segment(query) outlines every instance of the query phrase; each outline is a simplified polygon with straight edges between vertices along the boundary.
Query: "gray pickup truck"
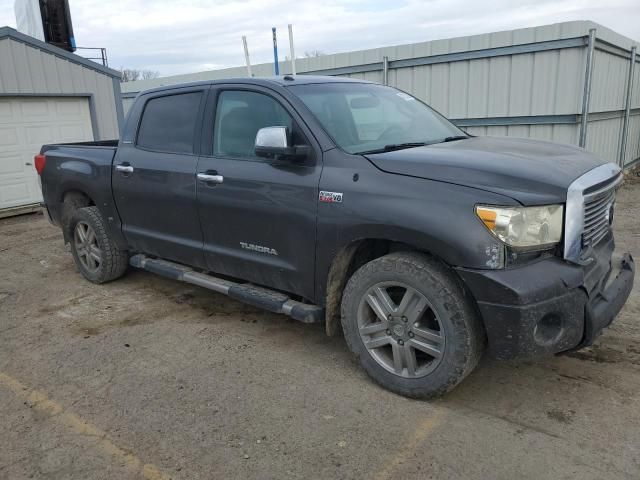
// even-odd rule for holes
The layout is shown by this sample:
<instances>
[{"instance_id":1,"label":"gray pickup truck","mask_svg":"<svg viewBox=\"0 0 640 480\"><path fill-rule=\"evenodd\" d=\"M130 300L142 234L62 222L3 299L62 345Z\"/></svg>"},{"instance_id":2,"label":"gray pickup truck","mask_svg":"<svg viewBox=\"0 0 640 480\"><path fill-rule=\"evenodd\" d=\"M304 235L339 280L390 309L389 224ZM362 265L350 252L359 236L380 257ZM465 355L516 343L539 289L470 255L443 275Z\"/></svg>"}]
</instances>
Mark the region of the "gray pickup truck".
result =
<instances>
[{"instance_id":1,"label":"gray pickup truck","mask_svg":"<svg viewBox=\"0 0 640 480\"><path fill-rule=\"evenodd\" d=\"M342 331L348 345L368 374L385 388L411 397L431 397L449 391L473 370L485 349L499 359L567 352L589 345L615 317L631 292L635 266L629 254L615 253L612 231L616 190L623 178L620 169L577 147L524 139L477 137L466 134L421 101L396 89L362 81L328 77L286 76L272 79L239 79L168 86L140 93L130 111L119 141L44 146L35 159L48 215L61 228L79 270L90 282L101 283L119 278L131 266L203 287L304 322L323 322L328 335Z\"/></svg>"}]
</instances>

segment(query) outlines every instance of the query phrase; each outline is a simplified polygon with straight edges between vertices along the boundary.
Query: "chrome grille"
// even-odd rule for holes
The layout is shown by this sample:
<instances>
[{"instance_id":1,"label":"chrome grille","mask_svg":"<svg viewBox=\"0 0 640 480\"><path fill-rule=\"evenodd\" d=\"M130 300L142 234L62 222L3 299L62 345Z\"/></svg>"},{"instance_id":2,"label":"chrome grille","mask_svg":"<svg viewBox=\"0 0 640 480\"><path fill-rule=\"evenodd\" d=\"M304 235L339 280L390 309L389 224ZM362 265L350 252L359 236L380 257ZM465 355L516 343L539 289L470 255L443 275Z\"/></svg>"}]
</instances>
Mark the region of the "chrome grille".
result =
<instances>
[{"instance_id":1,"label":"chrome grille","mask_svg":"<svg viewBox=\"0 0 640 480\"><path fill-rule=\"evenodd\" d=\"M595 192L584 195L584 216L582 238L582 247L586 248L590 246L594 246L598 243L606 236L610 229L610 215L615 199L615 188L618 183L614 181Z\"/></svg>"},{"instance_id":2,"label":"chrome grille","mask_svg":"<svg viewBox=\"0 0 640 480\"><path fill-rule=\"evenodd\" d=\"M615 198L615 190L622 180L621 168L613 163L608 163L599 166L587 172L572 182L568 188L565 209L564 249L564 258L569 261L580 264L584 261L583 254L603 239L610 230L609 218L611 207Z\"/></svg>"}]
</instances>

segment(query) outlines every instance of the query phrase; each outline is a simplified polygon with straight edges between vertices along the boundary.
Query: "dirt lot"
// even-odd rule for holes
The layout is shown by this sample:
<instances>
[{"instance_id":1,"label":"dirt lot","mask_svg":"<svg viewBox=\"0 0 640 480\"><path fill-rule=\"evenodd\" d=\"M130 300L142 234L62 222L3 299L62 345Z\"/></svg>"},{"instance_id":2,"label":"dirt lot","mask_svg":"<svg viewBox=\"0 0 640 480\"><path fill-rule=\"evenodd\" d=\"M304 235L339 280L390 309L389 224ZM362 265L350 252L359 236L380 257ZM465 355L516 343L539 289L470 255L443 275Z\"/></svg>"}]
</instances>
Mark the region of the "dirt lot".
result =
<instances>
[{"instance_id":1,"label":"dirt lot","mask_svg":"<svg viewBox=\"0 0 640 480\"><path fill-rule=\"evenodd\" d=\"M0 220L0 479L37 478L59 479L119 478L178 479L221 478L374 478L563 479L640 478L640 289L637 285L621 315L593 348L572 355L525 362L503 363L485 359L471 377L446 398L434 402L414 401L391 394L374 385L352 359L341 338L327 339L320 327L299 324L282 316L263 312L204 290L134 270L121 280L100 287L82 280L55 229L38 214ZM640 183L625 186L619 196L616 223L618 247L640 258Z\"/></svg>"}]
</instances>

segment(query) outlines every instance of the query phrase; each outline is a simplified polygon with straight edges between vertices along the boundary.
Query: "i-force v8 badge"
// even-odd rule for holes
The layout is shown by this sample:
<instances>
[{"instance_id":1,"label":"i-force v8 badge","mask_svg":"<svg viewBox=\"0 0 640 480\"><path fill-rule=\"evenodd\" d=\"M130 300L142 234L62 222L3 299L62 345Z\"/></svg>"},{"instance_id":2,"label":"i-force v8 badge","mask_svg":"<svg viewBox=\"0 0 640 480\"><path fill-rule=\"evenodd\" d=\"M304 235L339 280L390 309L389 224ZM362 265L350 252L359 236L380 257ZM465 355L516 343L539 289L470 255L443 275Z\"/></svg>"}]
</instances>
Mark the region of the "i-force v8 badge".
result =
<instances>
[{"instance_id":1,"label":"i-force v8 badge","mask_svg":"<svg viewBox=\"0 0 640 480\"><path fill-rule=\"evenodd\" d=\"M319 191L319 201L326 203L342 203L343 193L326 191Z\"/></svg>"}]
</instances>

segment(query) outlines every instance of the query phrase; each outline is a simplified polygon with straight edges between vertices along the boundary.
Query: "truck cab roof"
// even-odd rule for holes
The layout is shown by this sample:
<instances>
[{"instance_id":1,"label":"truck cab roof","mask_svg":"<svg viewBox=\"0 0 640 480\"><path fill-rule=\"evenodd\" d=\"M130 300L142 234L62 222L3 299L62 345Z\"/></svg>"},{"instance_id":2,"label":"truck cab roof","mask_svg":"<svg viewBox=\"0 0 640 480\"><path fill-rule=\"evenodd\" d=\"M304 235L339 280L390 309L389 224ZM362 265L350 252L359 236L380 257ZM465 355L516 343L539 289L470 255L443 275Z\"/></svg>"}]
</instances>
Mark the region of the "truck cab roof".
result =
<instances>
[{"instance_id":1,"label":"truck cab roof","mask_svg":"<svg viewBox=\"0 0 640 480\"><path fill-rule=\"evenodd\" d=\"M260 77L243 77L201 81L175 84L162 86L142 91L141 94L153 93L187 87L195 87L205 85L225 84L252 85L257 85L271 87L275 85L285 87L296 85L332 83L374 83L365 80L355 79L344 77L322 76L310 75L280 75L282 76Z\"/></svg>"}]
</instances>

